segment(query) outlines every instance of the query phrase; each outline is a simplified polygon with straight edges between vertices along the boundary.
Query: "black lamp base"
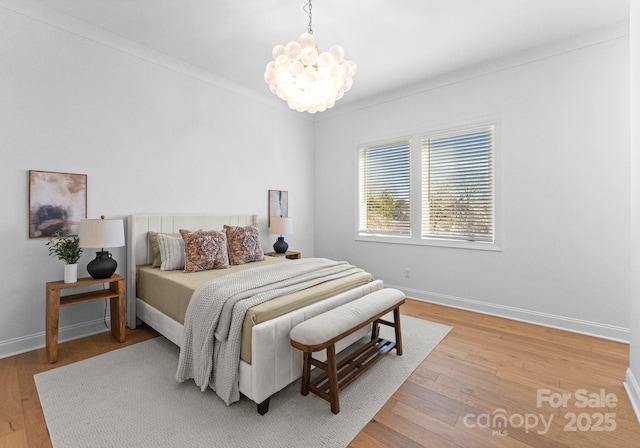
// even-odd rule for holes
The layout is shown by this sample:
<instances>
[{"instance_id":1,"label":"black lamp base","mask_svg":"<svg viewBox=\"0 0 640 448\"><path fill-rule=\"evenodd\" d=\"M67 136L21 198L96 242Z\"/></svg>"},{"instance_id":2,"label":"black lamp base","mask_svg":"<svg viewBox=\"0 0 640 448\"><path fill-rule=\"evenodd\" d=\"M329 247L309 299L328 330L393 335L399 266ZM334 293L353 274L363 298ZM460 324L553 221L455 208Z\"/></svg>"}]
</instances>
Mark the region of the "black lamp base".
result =
<instances>
[{"instance_id":1,"label":"black lamp base","mask_svg":"<svg viewBox=\"0 0 640 448\"><path fill-rule=\"evenodd\" d=\"M283 236L279 236L273 246L275 252L280 254L282 253L286 253L286 252L288 248L288 242L287 244Z\"/></svg>"},{"instance_id":2,"label":"black lamp base","mask_svg":"<svg viewBox=\"0 0 640 448\"><path fill-rule=\"evenodd\" d=\"M107 251L100 251L96 253L96 258L90 262L87 266L87 270L90 275L95 279L103 279L111 277L114 273L117 267L117 262L113 259L111 254Z\"/></svg>"}]
</instances>

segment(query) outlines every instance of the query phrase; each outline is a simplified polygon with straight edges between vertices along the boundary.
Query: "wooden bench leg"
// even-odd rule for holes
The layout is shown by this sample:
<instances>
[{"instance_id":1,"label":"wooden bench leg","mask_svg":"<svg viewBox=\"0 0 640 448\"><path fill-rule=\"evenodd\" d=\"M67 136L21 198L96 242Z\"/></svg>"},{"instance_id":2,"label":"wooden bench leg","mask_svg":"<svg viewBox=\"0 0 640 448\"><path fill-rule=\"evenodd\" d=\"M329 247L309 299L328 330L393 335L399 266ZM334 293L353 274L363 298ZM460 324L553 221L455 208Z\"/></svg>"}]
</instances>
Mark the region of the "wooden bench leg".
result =
<instances>
[{"instance_id":1,"label":"wooden bench leg","mask_svg":"<svg viewBox=\"0 0 640 448\"><path fill-rule=\"evenodd\" d=\"M402 356L402 338L401 334L400 315L400 311L398 306L393 310L394 316L395 339L396 343L395 347L397 355Z\"/></svg>"},{"instance_id":2,"label":"wooden bench leg","mask_svg":"<svg viewBox=\"0 0 640 448\"><path fill-rule=\"evenodd\" d=\"M301 394L304 396L308 395L309 391L310 377L311 362L311 358L312 352L303 352L303 370L302 375Z\"/></svg>"},{"instance_id":3,"label":"wooden bench leg","mask_svg":"<svg viewBox=\"0 0 640 448\"><path fill-rule=\"evenodd\" d=\"M334 414L338 414L340 410L339 403L337 365L336 358L335 345L333 344L327 347L327 370L329 389L329 394L331 406L331 410Z\"/></svg>"},{"instance_id":4,"label":"wooden bench leg","mask_svg":"<svg viewBox=\"0 0 640 448\"><path fill-rule=\"evenodd\" d=\"M378 322L377 320L372 323L372 327L371 338L372 341L378 339L379 335L379 327Z\"/></svg>"}]
</instances>

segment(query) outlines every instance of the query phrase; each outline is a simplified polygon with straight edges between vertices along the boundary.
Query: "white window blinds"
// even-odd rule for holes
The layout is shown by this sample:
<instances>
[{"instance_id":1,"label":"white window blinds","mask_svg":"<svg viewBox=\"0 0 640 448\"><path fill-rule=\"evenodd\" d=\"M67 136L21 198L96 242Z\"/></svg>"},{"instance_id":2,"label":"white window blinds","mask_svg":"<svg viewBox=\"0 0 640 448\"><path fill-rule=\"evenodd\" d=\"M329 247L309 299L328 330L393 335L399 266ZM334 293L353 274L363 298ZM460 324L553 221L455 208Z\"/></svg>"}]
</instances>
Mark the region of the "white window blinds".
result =
<instances>
[{"instance_id":1,"label":"white window blinds","mask_svg":"<svg viewBox=\"0 0 640 448\"><path fill-rule=\"evenodd\" d=\"M494 242L494 125L485 127L461 130L451 133L431 135L422 139L422 225L421 238L432 238L487 242Z\"/></svg>"},{"instance_id":2,"label":"white window blinds","mask_svg":"<svg viewBox=\"0 0 640 448\"><path fill-rule=\"evenodd\" d=\"M410 140L405 140L378 146L361 148L359 152L359 235L365 235L410 237Z\"/></svg>"}]
</instances>

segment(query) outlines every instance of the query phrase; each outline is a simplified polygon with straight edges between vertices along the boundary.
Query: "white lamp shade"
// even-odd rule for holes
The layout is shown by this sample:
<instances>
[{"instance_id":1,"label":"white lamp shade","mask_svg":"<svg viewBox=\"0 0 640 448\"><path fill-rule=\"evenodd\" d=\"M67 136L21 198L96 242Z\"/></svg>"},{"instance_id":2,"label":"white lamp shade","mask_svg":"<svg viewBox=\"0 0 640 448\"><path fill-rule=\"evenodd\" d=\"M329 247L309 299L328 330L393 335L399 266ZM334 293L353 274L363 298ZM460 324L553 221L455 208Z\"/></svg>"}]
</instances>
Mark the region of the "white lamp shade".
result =
<instances>
[{"instance_id":1,"label":"white lamp shade","mask_svg":"<svg viewBox=\"0 0 640 448\"><path fill-rule=\"evenodd\" d=\"M123 220L119 219L84 219L80 221L79 236L79 246L83 248L94 248L117 247L124 246L125 244Z\"/></svg>"},{"instance_id":2,"label":"white lamp shade","mask_svg":"<svg viewBox=\"0 0 640 448\"><path fill-rule=\"evenodd\" d=\"M286 217L270 217L270 224L269 233L277 235L288 235L293 234L293 229L292 218Z\"/></svg>"}]
</instances>

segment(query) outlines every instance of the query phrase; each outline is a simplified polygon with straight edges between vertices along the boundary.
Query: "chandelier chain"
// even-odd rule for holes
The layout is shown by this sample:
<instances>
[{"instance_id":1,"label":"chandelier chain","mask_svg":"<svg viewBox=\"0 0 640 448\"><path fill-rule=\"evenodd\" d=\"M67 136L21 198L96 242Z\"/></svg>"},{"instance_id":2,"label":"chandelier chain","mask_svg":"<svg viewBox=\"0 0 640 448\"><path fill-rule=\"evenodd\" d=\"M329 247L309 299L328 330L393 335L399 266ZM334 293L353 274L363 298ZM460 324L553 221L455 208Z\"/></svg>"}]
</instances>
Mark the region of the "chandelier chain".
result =
<instances>
[{"instance_id":1,"label":"chandelier chain","mask_svg":"<svg viewBox=\"0 0 640 448\"><path fill-rule=\"evenodd\" d=\"M303 6L303 10L307 13L309 17L308 32L311 35L313 35L312 22L312 0L308 0L307 5Z\"/></svg>"}]
</instances>

